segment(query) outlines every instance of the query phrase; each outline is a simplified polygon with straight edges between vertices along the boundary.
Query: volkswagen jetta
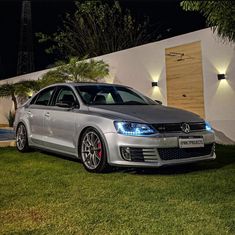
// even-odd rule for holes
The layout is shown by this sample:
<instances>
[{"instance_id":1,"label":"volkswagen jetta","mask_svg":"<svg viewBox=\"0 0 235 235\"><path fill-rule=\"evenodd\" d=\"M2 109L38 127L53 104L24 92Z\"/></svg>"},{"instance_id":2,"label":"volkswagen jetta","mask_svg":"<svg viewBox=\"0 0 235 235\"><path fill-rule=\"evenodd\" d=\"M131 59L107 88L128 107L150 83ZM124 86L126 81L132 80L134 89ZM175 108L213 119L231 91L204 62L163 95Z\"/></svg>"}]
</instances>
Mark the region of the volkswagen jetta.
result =
<instances>
[{"instance_id":1,"label":"volkswagen jetta","mask_svg":"<svg viewBox=\"0 0 235 235\"><path fill-rule=\"evenodd\" d=\"M157 167L165 165L180 164L215 159L214 145L215 140L213 131L210 125L197 115L187 111L161 105L131 88L120 85L89 83L67 83L52 85L41 90L17 110L14 126L16 133L16 148L23 153L31 148L37 148L81 159L85 169L91 172L102 172L110 165L132 167Z\"/></svg>"}]
</instances>

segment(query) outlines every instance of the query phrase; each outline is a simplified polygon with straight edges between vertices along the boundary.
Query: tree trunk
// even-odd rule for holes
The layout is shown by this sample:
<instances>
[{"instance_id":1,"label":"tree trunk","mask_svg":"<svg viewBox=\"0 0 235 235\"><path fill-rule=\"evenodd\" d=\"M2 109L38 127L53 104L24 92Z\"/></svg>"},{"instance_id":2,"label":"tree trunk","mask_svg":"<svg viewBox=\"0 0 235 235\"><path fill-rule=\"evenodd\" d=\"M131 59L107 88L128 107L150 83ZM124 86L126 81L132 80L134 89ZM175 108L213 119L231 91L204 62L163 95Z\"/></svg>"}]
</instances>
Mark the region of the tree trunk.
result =
<instances>
[{"instance_id":1,"label":"tree trunk","mask_svg":"<svg viewBox=\"0 0 235 235\"><path fill-rule=\"evenodd\" d=\"M14 109L16 112L17 108L17 100L15 95L13 93L12 96L12 100L14 104Z\"/></svg>"}]
</instances>

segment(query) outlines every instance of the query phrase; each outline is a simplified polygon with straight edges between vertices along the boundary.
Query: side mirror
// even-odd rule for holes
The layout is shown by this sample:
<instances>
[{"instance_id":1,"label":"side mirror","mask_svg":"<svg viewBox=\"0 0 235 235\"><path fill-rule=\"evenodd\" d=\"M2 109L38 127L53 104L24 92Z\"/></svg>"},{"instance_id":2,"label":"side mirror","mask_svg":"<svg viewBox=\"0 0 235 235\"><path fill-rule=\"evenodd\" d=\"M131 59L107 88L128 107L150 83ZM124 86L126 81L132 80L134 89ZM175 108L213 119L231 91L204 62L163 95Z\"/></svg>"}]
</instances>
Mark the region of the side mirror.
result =
<instances>
[{"instance_id":1,"label":"side mirror","mask_svg":"<svg viewBox=\"0 0 235 235\"><path fill-rule=\"evenodd\" d=\"M158 100L156 100L154 101L160 105L162 105L162 101Z\"/></svg>"}]
</instances>

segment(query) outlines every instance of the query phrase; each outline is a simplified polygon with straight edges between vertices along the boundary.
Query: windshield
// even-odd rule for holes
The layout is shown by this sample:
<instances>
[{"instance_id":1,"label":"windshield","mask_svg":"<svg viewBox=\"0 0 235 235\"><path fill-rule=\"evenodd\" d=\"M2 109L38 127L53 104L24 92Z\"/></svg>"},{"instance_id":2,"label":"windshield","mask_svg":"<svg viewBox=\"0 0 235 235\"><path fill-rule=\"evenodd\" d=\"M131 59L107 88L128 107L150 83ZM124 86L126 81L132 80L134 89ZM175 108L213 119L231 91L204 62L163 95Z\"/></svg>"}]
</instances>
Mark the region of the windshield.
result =
<instances>
[{"instance_id":1,"label":"windshield","mask_svg":"<svg viewBox=\"0 0 235 235\"><path fill-rule=\"evenodd\" d=\"M95 85L83 85L81 86L76 86L76 88L84 103L88 105L152 105L156 105L156 102L152 101L151 99L141 95L133 90L129 88L120 86Z\"/></svg>"}]
</instances>

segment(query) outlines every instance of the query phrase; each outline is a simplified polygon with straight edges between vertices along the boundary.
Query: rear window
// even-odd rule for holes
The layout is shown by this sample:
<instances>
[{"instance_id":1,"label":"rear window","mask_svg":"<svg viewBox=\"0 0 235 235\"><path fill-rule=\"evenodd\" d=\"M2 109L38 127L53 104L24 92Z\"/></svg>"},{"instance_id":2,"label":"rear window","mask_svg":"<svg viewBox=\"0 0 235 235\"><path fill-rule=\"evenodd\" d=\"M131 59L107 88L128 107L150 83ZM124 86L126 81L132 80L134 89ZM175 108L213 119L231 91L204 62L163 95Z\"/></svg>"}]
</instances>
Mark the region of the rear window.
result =
<instances>
[{"instance_id":1,"label":"rear window","mask_svg":"<svg viewBox=\"0 0 235 235\"><path fill-rule=\"evenodd\" d=\"M32 101L34 101L33 104L38 105L45 105L45 106L49 105L49 102L55 89L55 87L50 87L52 88L48 88L42 91L34 98L33 99ZM32 102L31 103L32 105Z\"/></svg>"}]
</instances>

